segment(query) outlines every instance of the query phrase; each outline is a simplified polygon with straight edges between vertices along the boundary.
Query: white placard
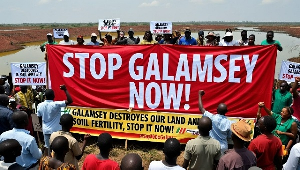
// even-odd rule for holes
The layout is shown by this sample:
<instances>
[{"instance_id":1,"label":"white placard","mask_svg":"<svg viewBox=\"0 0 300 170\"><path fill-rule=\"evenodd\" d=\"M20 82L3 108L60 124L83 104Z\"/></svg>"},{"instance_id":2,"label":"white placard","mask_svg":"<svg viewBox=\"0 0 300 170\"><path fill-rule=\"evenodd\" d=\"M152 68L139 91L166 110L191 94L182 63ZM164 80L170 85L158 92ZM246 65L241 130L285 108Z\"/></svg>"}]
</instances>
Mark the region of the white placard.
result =
<instances>
[{"instance_id":1,"label":"white placard","mask_svg":"<svg viewBox=\"0 0 300 170\"><path fill-rule=\"evenodd\" d=\"M11 69L13 85L46 85L46 63L44 62L29 62L27 63L11 63Z\"/></svg>"},{"instance_id":2,"label":"white placard","mask_svg":"<svg viewBox=\"0 0 300 170\"><path fill-rule=\"evenodd\" d=\"M98 31L99 29L102 32L117 32L115 31L120 30L120 18L117 18L113 19L99 19Z\"/></svg>"},{"instance_id":3,"label":"white placard","mask_svg":"<svg viewBox=\"0 0 300 170\"><path fill-rule=\"evenodd\" d=\"M68 29L64 28L56 28L54 29L53 30L53 34L54 38L61 39L59 38L63 38L65 30L66 31L68 32Z\"/></svg>"},{"instance_id":4,"label":"white placard","mask_svg":"<svg viewBox=\"0 0 300 170\"><path fill-rule=\"evenodd\" d=\"M150 24L150 31L154 34L172 34L172 22L168 21L151 21Z\"/></svg>"},{"instance_id":5,"label":"white placard","mask_svg":"<svg viewBox=\"0 0 300 170\"><path fill-rule=\"evenodd\" d=\"M293 78L298 77L300 77L300 63L293 62L287 61L282 61L281 69L280 71L279 78L277 79L281 80L285 80L289 82L293 82L296 80Z\"/></svg>"}]
</instances>

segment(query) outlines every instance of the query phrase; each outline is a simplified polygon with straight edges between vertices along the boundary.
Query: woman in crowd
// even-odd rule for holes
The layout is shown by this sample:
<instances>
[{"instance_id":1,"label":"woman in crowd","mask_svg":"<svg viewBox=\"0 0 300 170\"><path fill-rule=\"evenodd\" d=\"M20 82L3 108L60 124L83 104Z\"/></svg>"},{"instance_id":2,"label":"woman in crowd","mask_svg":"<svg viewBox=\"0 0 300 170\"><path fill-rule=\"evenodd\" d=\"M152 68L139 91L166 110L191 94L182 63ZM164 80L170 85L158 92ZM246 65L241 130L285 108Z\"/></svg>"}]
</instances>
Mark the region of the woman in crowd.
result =
<instances>
[{"instance_id":1,"label":"woman in crowd","mask_svg":"<svg viewBox=\"0 0 300 170\"><path fill-rule=\"evenodd\" d=\"M277 125L273 133L275 136L279 137L283 145L287 146L285 147L286 151L289 151L292 147L293 143L297 136L297 125L294 121L292 117L293 112L294 112L292 108L287 106L283 108L280 115L272 112L272 111L265 106L264 102L260 102L258 103L259 107L258 112L258 117L256 118L260 118L261 114L260 112L260 108L262 108L266 111L268 115L272 116L276 121Z\"/></svg>"},{"instance_id":2,"label":"woman in crowd","mask_svg":"<svg viewBox=\"0 0 300 170\"><path fill-rule=\"evenodd\" d=\"M157 43L154 39L153 41L153 37L151 31L146 31L144 37L144 38L141 42L141 44L145 45L146 44L157 44Z\"/></svg>"}]
</instances>

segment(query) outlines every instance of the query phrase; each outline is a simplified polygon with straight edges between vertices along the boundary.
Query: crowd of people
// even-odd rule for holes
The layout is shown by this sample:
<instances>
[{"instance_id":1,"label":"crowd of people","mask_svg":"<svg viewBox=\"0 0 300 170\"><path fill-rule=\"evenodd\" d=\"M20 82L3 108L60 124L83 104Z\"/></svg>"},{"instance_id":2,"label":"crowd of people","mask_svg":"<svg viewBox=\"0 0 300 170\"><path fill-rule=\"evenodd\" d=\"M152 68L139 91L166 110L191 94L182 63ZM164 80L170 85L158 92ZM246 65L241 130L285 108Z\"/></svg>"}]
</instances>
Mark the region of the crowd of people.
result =
<instances>
[{"instance_id":1,"label":"crowd of people","mask_svg":"<svg viewBox=\"0 0 300 170\"><path fill-rule=\"evenodd\" d=\"M205 92L199 89L199 110L204 116L199 119L198 126L199 135L186 143L184 153L184 160L182 165L177 165L177 159L181 152L181 145L177 139L171 137L165 141L163 151L165 158L151 162L148 169L155 170L173 169L178 170L185 169L194 170L203 169L207 170L214 169L222 170L227 169L267 169L280 169L289 170L300 168L299 159L300 146L297 142L298 133L297 122L293 115L300 115L300 98L299 87L300 77L296 77L291 87L286 81L280 81L279 86L274 88L272 108L267 108L263 101L258 103L257 119L254 134L249 124L244 119L234 123L226 117L227 107L226 103L219 103L215 115L204 109ZM46 170L51 169L68 170L79 169L88 170L92 169L115 170L144 170L142 158L138 154L130 153L124 156L120 164L110 159L110 152L113 147L112 134L104 133L99 134L97 142L100 152L96 154L90 154L85 157L81 168L77 162L82 159L90 134L85 134L81 145L70 131L73 125L73 117L69 114L61 114L61 107L65 107L73 102L72 98L65 85L60 86L61 91L66 95L66 101L55 101L55 92L42 86L31 87L27 86L12 86L11 76L2 75L0 81L0 169L33 169ZM232 46L255 45L255 37L252 33L248 38L246 30L241 32L241 40L235 41L231 30L227 29L222 41L220 41L220 36L210 32L204 38L204 31L199 31L197 40L191 36L191 30L186 29L183 36L176 30L174 35L168 34L154 37L150 31L146 31L143 40L134 37L134 32L131 28L128 32L129 38L125 37L124 31L118 31L118 37L114 40L109 33L103 38L99 32L100 39L103 43L98 42L96 33L91 33L91 41L85 45L89 45L140 44L168 44L210 46ZM43 146L38 146L39 135L33 133L33 128L31 116L35 111L42 128ZM282 50L280 43L273 39L275 33L268 31L266 40L261 43L263 45L276 44L278 51ZM64 39L58 44L65 45L76 45L75 41L69 40L69 32L64 32ZM40 46L43 52L46 44L57 44L53 39L52 34L47 34L48 41ZM77 45L84 45L83 35L77 37ZM266 112L267 116L262 116L262 110Z\"/></svg>"},{"instance_id":2,"label":"crowd of people","mask_svg":"<svg viewBox=\"0 0 300 170\"><path fill-rule=\"evenodd\" d=\"M48 44L73 45L93 45L98 46L121 45L148 44L171 44L186 45L209 46L241 46L264 45L271 45L275 44L278 50L282 52L282 47L279 41L273 39L274 37L274 31L268 31L265 39L259 44L255 43L255 34L247 35L247 30L241 31L241 38L238 40L234 40L232 30L226 28L224 37L221 40L220 34L209 31L205 37L203 30L199 30L197 38L191 37L191 29L184 29L184 36L182 36L180 31L175 30L172 34L163 34L165 35L158 34L154 36L151 31L146 31L141 41L139 37L135 38L133 29L131 27L128 31L128 37L126 37L124 31L117 31L117 37L114 39L110 33L106 33L104 38L99 30L99 35L101 42L97 41L98 36L95 32L91 34L91 41L85 44L82 34L77 37L77 43L69 39L70 36L68 32L65 32L63 38L59 43L55 42L51 33L47 33L47 41L40 46L41 50L45 52L45 45Z\"/></svg>"}]
</instances>

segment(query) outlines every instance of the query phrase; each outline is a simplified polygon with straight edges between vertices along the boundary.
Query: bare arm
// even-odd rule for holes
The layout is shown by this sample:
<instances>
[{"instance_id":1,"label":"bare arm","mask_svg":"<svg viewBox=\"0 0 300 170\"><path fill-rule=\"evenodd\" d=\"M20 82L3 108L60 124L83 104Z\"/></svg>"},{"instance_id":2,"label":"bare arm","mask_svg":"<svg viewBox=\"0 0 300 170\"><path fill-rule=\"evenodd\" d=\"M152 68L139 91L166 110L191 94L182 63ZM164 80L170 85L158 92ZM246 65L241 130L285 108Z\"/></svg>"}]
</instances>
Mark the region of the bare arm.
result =
<instances>
[{"instance_id":1,"label":"bare arm","mask_svg":"<svg viewBox=\"0 0 300 170\"><path fill-rule=\"evenodd\" d=\"M295 81L292 87L293 98L299 97L299 92L297 91L298 85L298 84L300 81L300 77L295 77Z\"/></svg>"},{"instance_id":2,"label":"bare arm","mask_svg":"<svg viewBox=\"0 0 300 170\"><path fill-rule=\"evenodd\" d=\"M99 36L101 41L104 42L104 38L102 38L100 29L99 31Z\"/></svg>"},{"instance_id":3,"label":"bare arm","mask_svg":"<svg viewBox=\"0 0 300 170\"><path fill-rule=\"evenodd\" d=\"M264 102L259 102L259 106L263 108L267 113L269 116L272 116L273 113L272 113L270 109L269 109L265 106Z\"/></svg>"},{"instance_id":4,"label":"bare arm","mask_svg":"<svg viewBox=\"0 0 300 170\"><path fill-rule=\"evenodd\" d=\"M290 138L290 139L286 147L286 151L287 150L291 149L293 142L296 138L297 136L297 124L294 122L293 122L291 127L290 129L291 133L287 132L281 132L279 133L287 136Z\"/></svg>"},{"instance_id":5,"label":"bare arm","mask_svg":"<svg viewBox=\"0 0 300 170\"><path fill-rule=\"evenodd\" d=\"M256 120L258 121L261 117L261 109L262 105L261 107L260 104L261 102L258 103L258 108Z\"/></svg>"},{"instance_id":6,"label":"bare arm","mask_svg":"<svg viewBox=\"0 0 300 170\"><path fill-rule=\"evenodd\" d=\"M85 147L86 149L87 140L90 136L90 134L85 134L84 137L83 145L81 149L82 153L81 155L75 156L77 160L80 160L84 153Z\"/></svg>"},{"instance_id":7,"label":"bare arm","mask_svg":"<svg viewBox=\"0 0 300 170\"><path fill-rule=\"evenodd\" d=\"M65 92L67 99L65 102L67 106L68 105L71 104L73 101L65 85L61 85L60 88L62 90Z\"/></svg>"},{"instance_id":8,"label":"bare arm","mask_svg":"<svg viewBox=\"0 0 300 170\"><path fill-rule=\"evenodd\" d=\"M199 109L202 113L203 115L205 111L206 111L203 106L202 100L202 96L206 93L202 90L199 90L199 94L198 103Z\"/></svg>"}]
</instances>

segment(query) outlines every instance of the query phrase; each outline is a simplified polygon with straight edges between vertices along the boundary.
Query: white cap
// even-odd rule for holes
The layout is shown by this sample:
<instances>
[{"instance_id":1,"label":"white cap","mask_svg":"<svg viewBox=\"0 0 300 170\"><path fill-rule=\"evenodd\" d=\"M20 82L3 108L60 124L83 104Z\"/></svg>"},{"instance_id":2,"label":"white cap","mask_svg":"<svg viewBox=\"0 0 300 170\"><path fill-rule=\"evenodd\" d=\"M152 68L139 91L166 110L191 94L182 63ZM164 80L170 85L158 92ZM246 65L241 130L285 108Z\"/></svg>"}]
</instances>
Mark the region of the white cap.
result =
<instances>
[{"instance_id":1,"label":"white cap","mask_svg":"<svg viewBox=\"0 0 300 170\"><path fill-rule=\"evenodd\" d=\"M223 37L227 37L232 36L234 35L230 32L226 32L225 36Z\"/></svg>"},{"instance_id":2,"label":"white cap","mask_svg":"<svg viewBox=\"0 0 300 170\"><path fill-rule=\"evenodd\" d=\"M68 31L65 31L64 34L65 35L69 37L69 35Z\"/></svg>"},{"instance_id":3,"label":"white cap","mask_svg":"<svg viewBox=\"0 0 300 170\"><path fill-rule=\"evenodd\" d=\"M92 33L91 36L91 37L95 37L93 36L97 37L97 34L96 33Z\"/></svg>"},{"instance_id":4,"label":"white cap","mask_svg":"<svg viewBox=\"0 0 300 170\"><path fill-rule=\"evenodd\" d=\"M47 36L54 36L50 33L48 33Z\"/></svg>"}]
</instances>

